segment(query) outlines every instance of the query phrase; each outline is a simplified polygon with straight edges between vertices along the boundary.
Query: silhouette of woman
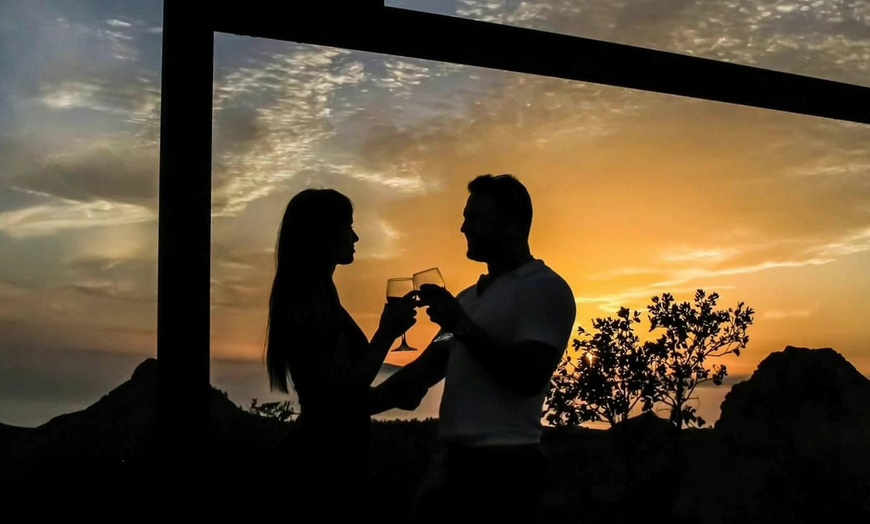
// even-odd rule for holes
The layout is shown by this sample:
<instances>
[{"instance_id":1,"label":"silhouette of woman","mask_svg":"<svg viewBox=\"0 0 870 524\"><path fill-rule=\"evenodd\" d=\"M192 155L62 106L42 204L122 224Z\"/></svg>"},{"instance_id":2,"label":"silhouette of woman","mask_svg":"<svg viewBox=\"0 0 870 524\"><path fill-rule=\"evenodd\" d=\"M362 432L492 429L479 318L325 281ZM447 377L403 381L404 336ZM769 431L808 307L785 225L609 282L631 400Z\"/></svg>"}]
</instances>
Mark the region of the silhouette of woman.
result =
<instances>
[{"instance_id":1,"label":"silhouette of woman","mask_svg":"<svg viewBox=\"0 0 870 524\"><path fill-rule=\"evenodd\" d=\"M287 473L291 485L280 488L289 504L303 514L309 509L321 512L328 509L330 518L339 510L358 513L363 502L371 424L367 400L369 389L394 341L416 322L413 293L384 306L377 331L370 341L341 304L333 278L335 266L350 264L354 258L354 245L359 239L353 228L353 205L347 197L333 189L306 189L294 196L287 205L279 231L276 250L276 271L271 289L266 345L266 365L271 389L287 393L292 385L298 396L300 413L293 428L277 445L277 460ZM323 503L337 498L338 504Z\"/></svg>"}]
</instances>

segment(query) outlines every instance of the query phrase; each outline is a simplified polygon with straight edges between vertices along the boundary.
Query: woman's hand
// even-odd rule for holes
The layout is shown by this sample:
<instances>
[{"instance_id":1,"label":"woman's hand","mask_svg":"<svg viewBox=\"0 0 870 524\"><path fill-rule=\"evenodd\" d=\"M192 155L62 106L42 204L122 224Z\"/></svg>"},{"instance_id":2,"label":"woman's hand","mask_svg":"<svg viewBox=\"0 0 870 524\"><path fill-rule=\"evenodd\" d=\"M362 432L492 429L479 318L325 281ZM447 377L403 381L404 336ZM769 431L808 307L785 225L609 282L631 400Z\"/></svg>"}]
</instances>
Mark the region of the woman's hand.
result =
<instances>
[{"instance_id":1,"label":"woman's hand","mask_svg":"<svg viewBox=\"0 0 870 524\"><path fill-rule=\"evenodd\" d=\"M407 331L416 323L417 291L411 291L399 299L394 299L386 303L381 315L378 331L390 336L391 340L397 338Z\"/></svg>"}]
</instances>

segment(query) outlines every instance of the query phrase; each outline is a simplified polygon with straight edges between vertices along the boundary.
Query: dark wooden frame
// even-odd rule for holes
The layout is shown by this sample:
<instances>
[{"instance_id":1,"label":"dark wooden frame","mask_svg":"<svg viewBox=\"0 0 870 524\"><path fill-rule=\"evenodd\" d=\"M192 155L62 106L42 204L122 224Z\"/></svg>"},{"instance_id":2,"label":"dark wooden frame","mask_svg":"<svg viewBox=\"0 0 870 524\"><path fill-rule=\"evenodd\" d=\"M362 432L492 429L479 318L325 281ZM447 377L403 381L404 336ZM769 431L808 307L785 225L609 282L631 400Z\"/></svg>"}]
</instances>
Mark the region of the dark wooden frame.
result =
<instances>
[{"instance_id":1,"label":"dark wooden frame","mask_svg":"<svg viewBox=\"0 0 870 524\"><path fill-rule=\"evenodd\" d=\"M211 168L212 150L212 102L214 31L322 45L535 74L870 124L870 88L596 40L386 7L372 0L354 0L349 7L337 2L319 2L327 7L297 7L298 2L249 1L209 13L180 0L164 0L159 215L157 354L160 372L158 403L158 439L161 458L173 468L172 478L181 483L203 469L209 438Z\"/></svg>"}]
</instances>

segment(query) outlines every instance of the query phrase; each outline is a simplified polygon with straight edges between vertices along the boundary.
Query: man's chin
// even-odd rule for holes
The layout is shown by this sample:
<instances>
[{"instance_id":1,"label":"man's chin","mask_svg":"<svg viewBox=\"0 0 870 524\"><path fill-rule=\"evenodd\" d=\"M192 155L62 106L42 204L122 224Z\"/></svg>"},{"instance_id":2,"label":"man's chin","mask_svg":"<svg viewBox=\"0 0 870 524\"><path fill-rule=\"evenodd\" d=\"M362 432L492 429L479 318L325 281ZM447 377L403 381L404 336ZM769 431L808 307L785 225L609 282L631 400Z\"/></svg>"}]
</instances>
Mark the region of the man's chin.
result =
<instances>
[{"instance_id":1,"label":"man's chin","mask_svg":"<svg viewBox=\"0 0 870 524\"><path fill-rule=\"evenodd\" d=\"M470 260L480 262L485 262L484 258L481 254L476 252L469 249L466 253L466 257Z\"/></svg>"}]
</instances>

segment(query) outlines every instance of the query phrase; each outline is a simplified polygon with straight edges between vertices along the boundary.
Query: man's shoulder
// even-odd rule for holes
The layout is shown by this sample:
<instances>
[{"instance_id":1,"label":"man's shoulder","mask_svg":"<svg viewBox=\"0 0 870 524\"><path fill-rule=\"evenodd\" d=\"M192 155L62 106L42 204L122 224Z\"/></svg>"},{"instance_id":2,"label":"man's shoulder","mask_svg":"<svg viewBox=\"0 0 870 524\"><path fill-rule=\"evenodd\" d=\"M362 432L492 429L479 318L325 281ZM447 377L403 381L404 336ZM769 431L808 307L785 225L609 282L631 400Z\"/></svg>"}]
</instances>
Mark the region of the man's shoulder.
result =
<instances>
[{"instance_id":1,"label":"man's shoulder","mask_svg":"<svg viewBox=\"0 0 870 524\"><path fill-rule=\"evenodd\" d=\"M536 287L543 286L564 292L571 293L571 288L565 279L558 273L547 265L541 260L536 260L530 263L528 269L521 275L525 281Z\"/></svg>"},{"instance_id":2,"label":"man's shoulder","mask_svg":"<svg viewBox=\"0 0 870 524\"><path fill-rule=\"evenodd\" d=\"M471 285L461 290L456 296L457 299L461 299L468 296L471 292L475 289L476 285Z\"/></svg>"}]
</instances>

